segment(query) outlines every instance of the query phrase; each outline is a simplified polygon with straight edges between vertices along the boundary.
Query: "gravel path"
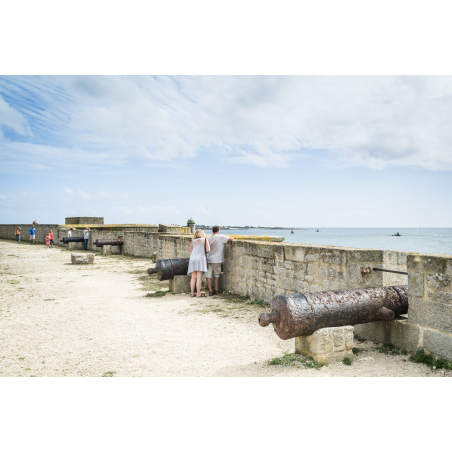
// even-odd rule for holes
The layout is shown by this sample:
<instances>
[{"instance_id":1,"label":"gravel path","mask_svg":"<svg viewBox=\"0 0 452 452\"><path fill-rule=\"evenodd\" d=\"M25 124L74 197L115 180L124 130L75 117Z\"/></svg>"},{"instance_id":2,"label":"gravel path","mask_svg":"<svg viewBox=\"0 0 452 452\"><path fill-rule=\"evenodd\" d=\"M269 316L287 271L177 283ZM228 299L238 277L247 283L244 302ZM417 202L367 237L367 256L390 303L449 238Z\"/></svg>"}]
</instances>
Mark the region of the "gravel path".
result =
<instances>
[{"instance_id":1,"label":"gravel path","mask_svg":"<svg viewBox=\"0 0 452 452\"><path fill-rule=\"evenodd\" d=\"M431 370L425 365L411 363L406 356L392 356L379 353L371 341L357 344L363 351L351 366L336 364L314 369L267 364L270 359L282 356L285 351L293 352L294 340L281 341L271 328L260 328L256 316L264 309L255 305L232 303L219 298L192 299L187 295L167 295L160 298L146 296L153 283L145 273L150 264L150 260L123 256L96 256L94 265L78 266L70 264L70 252L60 247L47 250L41 245L18 244L12 241L0 240L0 376L277 376L311 376L318 377L341 376L452 376L452 371Z\"/></svg>"}]
</instances>

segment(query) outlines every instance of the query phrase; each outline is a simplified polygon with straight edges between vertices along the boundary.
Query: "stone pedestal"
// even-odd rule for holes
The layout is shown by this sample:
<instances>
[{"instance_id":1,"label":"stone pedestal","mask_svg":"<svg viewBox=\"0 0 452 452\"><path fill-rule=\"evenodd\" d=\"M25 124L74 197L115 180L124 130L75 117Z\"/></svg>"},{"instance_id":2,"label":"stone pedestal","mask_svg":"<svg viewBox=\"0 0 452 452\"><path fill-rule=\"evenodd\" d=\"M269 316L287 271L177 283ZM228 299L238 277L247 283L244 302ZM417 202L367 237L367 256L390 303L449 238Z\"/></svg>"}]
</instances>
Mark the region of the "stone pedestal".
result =
<instances>
[{"instance_id":1,"label":"stone pedestal","mask_svg":"<svg viewBox=\"0 0 452 452\"><path fill-rule=\"evenodd\" d=\"M186 293L190 293L190 284L191 276L189 275L178 275L173 278L169 280L169 290L174 293L177 294Z\"/></svg>"},{"instance_id":2,"label":"stone pedestal","mask_svg":"<svg viewBox=\"0 0 452 452\"><path fill-rule=\"evenodd\" d=\"M326 328L317 331L308 337L295 337L295 351L306 356L310 356L317 362L325 364L342 362L346 357L353 361L354 357L353 350L353 334L354 328L351 326L346 326L342 327Z\"/></svg>"},{"instance_id":3,"label":"stone pedestal","mask_svg":"<svg viewBox=\"0 0 452 452\"><path fill-rule=\"evenodd\" d=\"M93 264L94 262L94 257L95 255L91 253L72 253L71 256L71 260L72 264Z\"/></svg>"},{"instance_id":4,"label":"stone pedestal","mask_svg":"<svg viewBox=\"0 0 452 452\"><path fill-rule=\"evenodd\" d=\"M67 245L67 250L74 250L75 248L76 242L68 242Z\"/></svg>"},{"instance_id":5,"label":"stone pedestal","mask_svg":"<svg viewBox=\"0 0 452 452\"><path fill-rule=\"evenodd\" d=\"M111 255L111 245L104 245L102 248L102 255Z\"/></svg>"}]
</instances>

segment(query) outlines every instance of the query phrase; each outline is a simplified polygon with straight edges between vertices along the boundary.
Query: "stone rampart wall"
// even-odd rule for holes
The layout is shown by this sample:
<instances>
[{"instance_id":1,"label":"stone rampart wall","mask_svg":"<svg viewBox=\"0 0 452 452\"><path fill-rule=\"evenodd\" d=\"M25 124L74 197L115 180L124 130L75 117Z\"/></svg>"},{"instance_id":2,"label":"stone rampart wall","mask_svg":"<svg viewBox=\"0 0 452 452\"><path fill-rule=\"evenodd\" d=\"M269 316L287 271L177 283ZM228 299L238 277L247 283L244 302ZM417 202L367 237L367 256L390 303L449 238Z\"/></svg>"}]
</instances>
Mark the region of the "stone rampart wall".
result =
<instances>
[{"instance_id":1,"label":"stone rampart wall","mask_svg":"<svg viewBox=\"0 0 452 452\"><path fill-rule=\"evenodd\" d=\"M21 241L29 241L29 230L32 224L0 224L0 238L7 239L16 240L15 233L17 226L21 227ZM45 236L50 232L48 231L53 230L55 242L57 241L57 237L59 225L51 224L40 224L35 226L36 230L36 236L35 243L45 243Z\"/></svg>"}]
</instances>

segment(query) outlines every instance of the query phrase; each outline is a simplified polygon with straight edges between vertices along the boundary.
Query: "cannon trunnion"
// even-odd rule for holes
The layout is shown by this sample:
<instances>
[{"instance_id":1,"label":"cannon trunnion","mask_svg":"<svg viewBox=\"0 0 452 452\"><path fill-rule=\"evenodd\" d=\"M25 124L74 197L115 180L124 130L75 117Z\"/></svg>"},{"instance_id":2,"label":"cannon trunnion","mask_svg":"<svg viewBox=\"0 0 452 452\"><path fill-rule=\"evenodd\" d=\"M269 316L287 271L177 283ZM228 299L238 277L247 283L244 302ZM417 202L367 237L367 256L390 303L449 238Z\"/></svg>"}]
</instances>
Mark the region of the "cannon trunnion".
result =
<instances>
[{"instance_id":1,"label":"cannon trunnion","mask_svg":"<svg viewBox=\"0 0 452 452\"><path fill-rule=\"evenodd\" d=\"M393 286L389 287L379 287L348 290L317 292L313 293L285 295L276 295L270 305L271 312L259 315L259 324L264 327L272 323L276 334L284 340L300 336L309 336L319 329L324 328L366 323L381 320L390 321L396 316L408 313L408 291L407 286Z\"/></svg>"},{"instance_id":2,"label":"cannon trunnion","mask_svg":"<svg viewBox=\"0 0 452 452\"><path fill-rule=\"evenodd\" d=\"M59 241L64 243L62 244L66 244L70 242L84 242L84 237L62 237L64 238Z\"/></svg>"},{"instance_id":3,"label":"cannon trunnion","mask_svg":"<svg viewBox=\"0 0 452 452\"><path fill-rule=\"evenodd\" d=\"M177 275L187 275L189 262L189 258L178 258L180 259L175 259L157 260L156 264L154 268L149 268L147 271L149 275L156 274L159 281L168 280L172 278Z\"/></svg>"}]
</instances>

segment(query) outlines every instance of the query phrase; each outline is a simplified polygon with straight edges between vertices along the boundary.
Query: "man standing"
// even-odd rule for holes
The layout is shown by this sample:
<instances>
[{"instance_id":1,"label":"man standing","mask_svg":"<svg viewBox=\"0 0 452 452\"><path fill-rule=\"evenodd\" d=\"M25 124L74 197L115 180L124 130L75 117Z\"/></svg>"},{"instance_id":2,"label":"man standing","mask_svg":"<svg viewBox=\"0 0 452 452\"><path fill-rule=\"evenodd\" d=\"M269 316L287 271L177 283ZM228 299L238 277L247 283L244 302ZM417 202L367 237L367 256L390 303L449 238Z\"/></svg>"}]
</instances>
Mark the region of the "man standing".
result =
<instances>
[{"instance_id":1,"label":"man standing","mask_svg":"<svg viewBox=\"0 0 452 452\"><path fill-rule=\"evenodd\" d=\"M222 290L219 290L219 282L221 271L221 266L224 260L224 245L229 242L233 242L234 238L223 235L221 235L219 226L214 226L212 229L213 235L207 238L211 249L207 256L208 267L207 272L206 279L209 291L209 296L215 295L217 293L222 293ZM215 291L212 291L211 281L213 273L215 280Z\"/></svg>"},{"instance_id":2,"label":"man standing","mask_svg":"<svg viewBox=\"0 0 452 452\"><path fill-rule=\"evenodd\" d=\"M87 251L88 249L88 245L90 229L87 227L85 227L84 234L84 250Z\"/></svg>"},{"instance_id":3,"label":"man standing","mask_svg":"<svg viewBox=\"0 0 452 452\"><path fill-rule=\"evenodd\" d=\"M50 248L53 248L54 242L54 235L53 230L50 230L49 237L50 235Z\"/></svg>"},{"instance_id":4,"label":"man standing","mask_svg":"<svg viewBox=\"0 0 452 452\"><path fill-rule=\"evenodd\" d=\"M29 230L30 238L30 244L34 244L35 239L36 231L34 224L33 224Z\"/></svg>"},{"instance_id":5,"label":"man standing","mask_svg":"<svg viewBox=\"0 0 452 452\"><path fill-rule=\"evenodd\" d=\"M68 232L68 237L72 237L72 228L70 228L70 230Z\"/></svg>"}]
</instances>

